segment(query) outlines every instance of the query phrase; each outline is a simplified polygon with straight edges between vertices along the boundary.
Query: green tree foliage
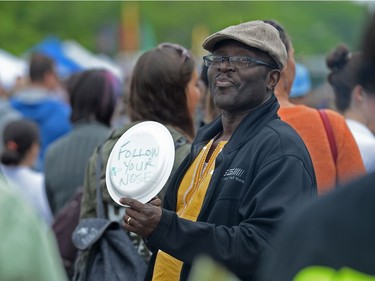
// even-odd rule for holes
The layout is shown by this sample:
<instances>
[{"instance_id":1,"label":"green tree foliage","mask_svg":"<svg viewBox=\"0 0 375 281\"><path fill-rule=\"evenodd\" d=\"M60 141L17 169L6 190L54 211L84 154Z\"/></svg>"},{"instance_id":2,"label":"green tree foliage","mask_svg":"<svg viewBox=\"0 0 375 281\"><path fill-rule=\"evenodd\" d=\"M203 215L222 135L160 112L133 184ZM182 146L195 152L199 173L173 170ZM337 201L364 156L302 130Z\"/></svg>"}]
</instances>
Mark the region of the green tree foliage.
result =
<instances>
[{"instance_id":1,"label":"green tree foliage","mask_svg":"<svg viewBox=\"0 0 375 281\"><path fill-rule=\"evenodd\" d=\"M55 2L28 1L24 2L0 2L0 48L7 50L16 54L21 54L25 51L41 41L47 36L56 36L62 39L72 39L76 40L89 49L95 50L96 39L96 35L98 31L103 25L114 22L118 22L120 18L120 2L94 2L65 1Z\"/></svg>"},{"instance_id":2,"label":"green tree foliage","mask_svg":"<svg viewBox=\"0 0 375 281\"><path fill-rule=\"evenodd\" d=\"M158 41L168 41L171 37L177 42L190 47L190 32L197 23L206 24L210 31L214 32L227 26L240 23L244 21L260 19L274 19L281 23L287 30L291 36L296 50L297 55L325 53L339 42L345 42L351 47L356 48L361 35L363 23L367 16L366 8L349 1L213 1L195 2L181 1L177 2L141 2L142 16L151 21L156 28Z\"/></svg>"},{"instance_id":3,"label":"green tree foliage","mask_svg":"<svg viewBox=\"0 0 375 281\"><path fill-rule=\"evenodd\" d=\"M139 1L138 6L140 20L146 22L152 26L157 42L171 41L191 47L191 31L198 23L207 27L210 33L233 24L237 24L244 21L258 19L274 19L283 24L290 34L293 40L297 56L327 52L340 42L344 42L353 48L357 48L362 31L363 24L367 16L367 11L365 7L348 1L200 1ZM27 1L25 2L0 2L0 48L19 55L39 42L48 35L57 36L63 40L68 39L73 39L95 52L97 32L104 26L110 24L121 25L121 11L129 2L64 1L50 2Z\"/></svg>"}]
</instances>

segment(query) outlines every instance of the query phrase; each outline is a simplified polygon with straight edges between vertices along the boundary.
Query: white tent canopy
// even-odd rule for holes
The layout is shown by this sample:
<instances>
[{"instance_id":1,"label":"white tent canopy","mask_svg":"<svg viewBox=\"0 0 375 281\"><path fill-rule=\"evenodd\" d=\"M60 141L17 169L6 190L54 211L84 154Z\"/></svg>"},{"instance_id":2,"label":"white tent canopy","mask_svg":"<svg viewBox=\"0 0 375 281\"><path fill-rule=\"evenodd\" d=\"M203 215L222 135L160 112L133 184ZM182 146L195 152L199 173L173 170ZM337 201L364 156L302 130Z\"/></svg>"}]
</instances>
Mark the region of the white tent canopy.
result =
<instances>
[{"instance_id":1,"label":"white tent canopy","mask_svg":"<svg viewBox=\"0 0 375 281\"><path fill-rule=\"evenodd\" d=\"M7 90L10 90L15 84L18 78L25 76L27 69L27 62L24 60L15 56L8 52L4 50L0 49L0 85Z\"/></svg>"},{"instance_id":2,"label":"white tent canopy","mask_svg":"<svg viewBox=\"0 0 375 281\"><path fill-rule=\"evenodd\" d=\"M113 63L111 60L103 56L95 55L90 52L75 41L68 40L62 43L62 47L66 56L79 65L84 69L98 68L102 68L106 69L110 71L115 75L122 81L123 79L123 74L121 68Z\"/></svg>"},{"instance_id":3,"label":"white tent canopy","mask_svg":"<svg viewBox=\"0 0 375 281\"><path fill-rule=\"evenodd\" d=\"M57 38L52 40L47 39L41 42L35 49L37 51L46 52L46 54L54 58L57 64L57 69L64 69L64 77L79 69L83 70L95 68L102 68L111 71L122 82L124 78L122 68L109 58L104 56L91 53L90 51L86 49L77 42L72 40L60 42ZM0 49L0 85L8 91L12 88L19 77L27 76L28 62L27 60L15 56L4 50ZM75 65L75 69L70 69L71 65ZM66 63L70 63L70 65L66 65Z\"/></svg>"}]
</instances>

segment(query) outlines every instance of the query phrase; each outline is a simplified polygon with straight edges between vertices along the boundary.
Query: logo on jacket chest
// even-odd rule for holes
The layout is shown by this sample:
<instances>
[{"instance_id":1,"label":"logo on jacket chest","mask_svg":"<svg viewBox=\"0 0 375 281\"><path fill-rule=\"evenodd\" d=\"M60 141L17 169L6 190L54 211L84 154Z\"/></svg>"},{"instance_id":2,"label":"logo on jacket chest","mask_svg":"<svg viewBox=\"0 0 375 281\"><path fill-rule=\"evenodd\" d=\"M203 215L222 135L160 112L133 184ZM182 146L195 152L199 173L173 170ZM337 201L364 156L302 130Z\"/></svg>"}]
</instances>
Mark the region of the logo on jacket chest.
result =
<instances>
[{"instance_id":1,"label":"logo on jacket chest","mask_svg":"<svg viewBox=\"0 0 375 281\"><path fill-rule=\"evenodd\" d=\"M223 181L234 180L241 183L244 183L244 179L243 177L245 170L240 168L231 168L226 170L223 176Z\"/></svg>"}]
</instances>

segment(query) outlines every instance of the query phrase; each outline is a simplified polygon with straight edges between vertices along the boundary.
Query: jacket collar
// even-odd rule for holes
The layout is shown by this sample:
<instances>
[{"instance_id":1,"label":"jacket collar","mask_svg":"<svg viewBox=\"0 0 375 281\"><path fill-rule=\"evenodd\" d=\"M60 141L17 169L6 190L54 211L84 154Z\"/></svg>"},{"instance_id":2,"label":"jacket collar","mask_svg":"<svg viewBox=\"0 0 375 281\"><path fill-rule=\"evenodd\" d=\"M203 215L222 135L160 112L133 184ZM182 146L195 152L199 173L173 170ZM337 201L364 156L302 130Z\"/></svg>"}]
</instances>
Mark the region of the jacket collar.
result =
<instances>
[{"instance_id":1,"label":"jacket collar","mask_svg":"<svg viewBox=\"0 0 375 281\"><path fill-rule=\"evenodd\" d=\"M265 127L267 123L274 119L280 119L277 113L279 106L276 96L273 94L268 100L252 110L241 122L226 145L225 148L228 152L236 148L249 140L259 133L259 131ZM196 139L194 143L197 144L204 142L204 143L213 138L223 129L222 125L221 116L215 119L215 120L198 131Z\"/></svg>"}]
</instances>

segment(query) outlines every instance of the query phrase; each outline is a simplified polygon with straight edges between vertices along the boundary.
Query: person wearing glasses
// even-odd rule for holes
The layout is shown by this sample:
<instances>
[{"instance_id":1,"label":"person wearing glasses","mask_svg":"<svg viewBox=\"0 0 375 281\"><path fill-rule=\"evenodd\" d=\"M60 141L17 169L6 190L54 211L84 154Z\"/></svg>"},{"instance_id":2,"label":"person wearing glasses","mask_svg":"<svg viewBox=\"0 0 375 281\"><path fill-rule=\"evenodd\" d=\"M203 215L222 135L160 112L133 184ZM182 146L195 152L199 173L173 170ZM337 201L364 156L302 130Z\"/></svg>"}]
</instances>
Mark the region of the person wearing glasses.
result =
<instances>
[{"instance_id":1,"label":"person wearing glasses","mask_svg":"<svg viewBox=\"0 0 375 281\"><path fill-rule=\"evenodd\" d=\"M287 59L286 50L275 28L261 21L251 21L226 28L209 36L203 43L203 47L212 54L204 57L204 62L208 69L209 86L216 105L222 112L221 117L201 128L198 132L189 155L178 168L166 191L162 208L153 202L143 204L131 198L122 198L121 202L129 206L123 219L124 228L143 237L153 253L145 280L161 281L188 280L192 265L196 257L207 255L225 266L242 280L256 280L255 273L264 251L272 247L272 241L277 232L277 227L295 203L302 203L316 197L316 182L312 162L303 141L291 127L279 119L277 112L279 105L274 94L274 90Z\"/></svg>"},{"instance_id":2,"label":"person wearing glasses","mask_svg":"<svg viewBox=\"0 0 375 281\"><path fill-rule=\"evenodd\" d=\"M107 162L113 147L117 141L129 128L142 121L155 121L165 125L171 134L175 145L175 157L172 174L188 153L195 134L193 117L200 97L198 86L198 75L195 62L190 52L180 45L169 43L164 43L142 54L134 67L131 79L129 95L127 103L129 115L132 122L126 124L121 128L115 129L110 136L102 145L102 150L101 154L103 166L101 172L101 182L105 212L111 220L121 220L125 209L112 200L105 185L105 171ZM98 153L98 149L96 149L90 159L84 180L80 219L97 217L96 202L96 176ZM129 234L138 251L145 261L149 259L150 253L144 244L142 238L133 233ZM159 194L159 198L163 198L164 188Z\"/></svg>"}]
</instances>

